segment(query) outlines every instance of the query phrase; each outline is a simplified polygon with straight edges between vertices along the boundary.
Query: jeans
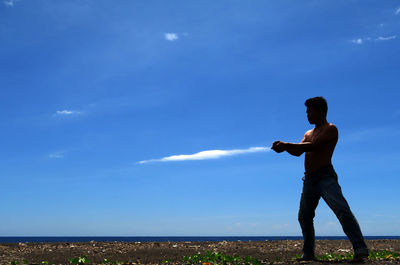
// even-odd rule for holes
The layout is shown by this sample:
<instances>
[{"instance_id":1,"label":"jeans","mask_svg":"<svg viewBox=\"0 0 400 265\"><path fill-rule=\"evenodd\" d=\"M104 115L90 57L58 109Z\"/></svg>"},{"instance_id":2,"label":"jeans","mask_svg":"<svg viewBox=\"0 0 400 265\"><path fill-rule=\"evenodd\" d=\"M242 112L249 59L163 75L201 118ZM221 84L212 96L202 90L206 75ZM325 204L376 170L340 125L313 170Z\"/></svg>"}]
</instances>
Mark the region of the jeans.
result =
<instances>
[{"instance_id":1,"label":"jeans","mask_svg":"<svg viewBox=\"0 0 400 265\"><path fill-rule=\"evenodd\" d=\"M322 197L327 204L332 210L340 221L343 230L352 244L355 254L368 254L368 249L366 245L358 223L352 212L346 200L342 194L341 188L338 183L338 177L332 165L322 168L311 174L307 174L303 179L303 190L301 196L300 206L298 218L302 231L304 240L303 255L307 257L314 257L315 241L315 236L313 220L315 214L315 210L321 197Z\"/></svg>"}]
</instances>

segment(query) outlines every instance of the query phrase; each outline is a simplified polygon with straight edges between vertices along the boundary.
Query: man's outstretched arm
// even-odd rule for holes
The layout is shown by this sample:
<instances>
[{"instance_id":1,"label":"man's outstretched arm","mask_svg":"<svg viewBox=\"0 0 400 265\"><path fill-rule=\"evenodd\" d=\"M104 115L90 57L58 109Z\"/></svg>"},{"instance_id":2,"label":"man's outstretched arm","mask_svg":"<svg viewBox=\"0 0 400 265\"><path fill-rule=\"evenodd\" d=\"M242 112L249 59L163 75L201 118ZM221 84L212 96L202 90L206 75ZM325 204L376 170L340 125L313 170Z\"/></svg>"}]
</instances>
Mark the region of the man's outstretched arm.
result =
<instances>
[{"instance_id":1,"label":"man's outstretched arm","mask_svg":"<svg viewBox=\"0 0 400 265\"><path fill-rule=\"evenodd\" d=\"M293 155L300 156L302 153L307 152L311 152L316 150L316 146L311 142L292 143L289 143L283 142L284 148L284 150Z\"/></svg>"},{"instance_id":2,"label":"man's outstretched arm","mask_svg":"<svg viewBox=\"0 0 400 265\"><path fill-rule=\"evenodd\" d=\"M297 145L295 144L288 143L282 142L280 143L284 143L282 147L283 149L283 151L287 151L290 154L294 156L300 156L305 152L298 148L289 147L291 146L289 145ZM306 139L307 133L306 133L303 138L299 144L305 143L306 141ZM278 141L276 142L281 142L279 141Z\"/></svg>"},{"instance_id":3,"label":"man's outstretched arm","mask_svg":"<svg viewBox=\"0 0 400 265\"><path fill-rule=\"evenodd\" d=\"M300 156L306 151L301 150L300 148L296 148L290 147L290 144L294 145L298 145L294 143L286 143L287 145L285 147L285 151L294 156ZM303 143L298 143L301 144Z\"/></svg>"},{"instance_id":4,"label":"man's outstretched arm","mask_svg":"<svg viewBox=\"0 0 400 265\"><path fill-rule=\"evenodd\" d=\"M322 148L328 144L333 141L337 141L338 137L338 132L336 126L331 126L321 135L312 141L307 141L307 132L303 139L300 143L290 143L279 141L274 142L272 149L279 153L279 152L286 151L291 154L295 156L299 156L305 152L312 152L318 150Z\"/></svg>"},{"instance_id":5,"label":"man's outstretched arm","mask_svg":"<svg viewBox=\"0 0 400 265\"><path fill-rule=\"evenodd\" d=\"M297 145L293 143L289 143L281 141L275 141L271 149L277 152L278 153L282 153L280 152L286 151L290 154L294 156L301 156L304 152L304 151L294 146L294 145ZM299 144L302 144L306 142L308 132L307 131L303 137L303 138ZM292 148L290 145L293 145L293 146Z\"/></svg>"}]
</instances>

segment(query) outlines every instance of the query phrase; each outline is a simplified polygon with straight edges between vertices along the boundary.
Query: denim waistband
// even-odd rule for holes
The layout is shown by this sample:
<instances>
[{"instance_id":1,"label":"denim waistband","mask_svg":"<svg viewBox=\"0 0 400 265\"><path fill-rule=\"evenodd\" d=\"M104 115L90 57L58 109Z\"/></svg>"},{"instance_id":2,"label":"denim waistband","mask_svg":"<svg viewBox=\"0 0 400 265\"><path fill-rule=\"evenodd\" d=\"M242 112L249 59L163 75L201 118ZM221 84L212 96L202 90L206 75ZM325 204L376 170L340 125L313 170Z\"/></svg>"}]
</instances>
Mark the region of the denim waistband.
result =
<instances>
[{"instance_id":1,"label":"denim waistband","mask_svg":"<svg viewBox=\"0 0 400 265\"><path fill-rule=\"evenodd\" d=\"M326 166L325 166L321 168L311 172L305 172L304 175L307 178L313 178L324 175L331 174L335 174L335 171L332 165L331 164Z\"/></svg>"}]
</instances>

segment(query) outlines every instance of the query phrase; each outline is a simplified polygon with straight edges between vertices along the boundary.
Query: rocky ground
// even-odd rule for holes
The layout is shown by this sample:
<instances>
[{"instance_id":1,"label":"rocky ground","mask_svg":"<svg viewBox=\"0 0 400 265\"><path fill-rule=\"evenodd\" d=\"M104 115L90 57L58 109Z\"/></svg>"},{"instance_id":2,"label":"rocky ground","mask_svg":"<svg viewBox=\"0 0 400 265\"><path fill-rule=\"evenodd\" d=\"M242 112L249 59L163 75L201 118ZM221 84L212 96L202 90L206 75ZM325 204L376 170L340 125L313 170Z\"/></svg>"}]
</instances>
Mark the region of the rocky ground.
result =
<instances>
[{"instance_id":1,"label":"rocky ground","mask_svg":"<svg viewBox=\"0 0 400 265\"><path fill-rule=\"evenodd\" d=\"M169 260L173 262L177 262L181 261L183 256L189 256L198 253L204 253L207 251L215 251L230 255L237 255L241 257L250 256L266 264L299 264L292 260L296 255L301 253L302 241L296 240L289 240L285 241L264 241L242 242L145 242L101 242L73 243L16 243L0 244L0 264L10 264L11 261L21 261L21 265L24 259L31 264L41 264L44 260L51 264L69 264L69 259L85 255L94 263L102 263L106 259L113 261L128 261L134 264L160 264L165 260ZM352 253L352 249L349 241L341 240L318 240L316 244L317 255L322 255L326 253L332 253L341 254ZM377 251L387 250L400 253L400 240L366 240L370 250ZM367 261L366 264L400 264L399 260L378 261ZM307 264L319 264L322 262L311 262ZM347 262L341 262L341 264L347 264Z\"/></svg>"}]
</instances>

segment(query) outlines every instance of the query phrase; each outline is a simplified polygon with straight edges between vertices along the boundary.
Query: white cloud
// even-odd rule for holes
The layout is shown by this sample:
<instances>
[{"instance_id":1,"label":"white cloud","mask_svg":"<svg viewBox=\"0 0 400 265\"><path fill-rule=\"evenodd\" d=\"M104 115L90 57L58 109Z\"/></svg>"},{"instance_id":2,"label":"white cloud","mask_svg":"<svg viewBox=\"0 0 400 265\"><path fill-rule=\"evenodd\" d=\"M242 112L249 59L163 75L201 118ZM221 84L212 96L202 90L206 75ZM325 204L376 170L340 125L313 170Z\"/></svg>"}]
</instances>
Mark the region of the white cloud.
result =
<instances>
[{"instance_id":1,"label":"white cloud","mask_svg":"<svg viewBox=\"0 0 400 265\"><path fill-rule=\"evenodd\" d=\"M397 38L397 37L396 35L392 35L394 36L382 37L381 36L376 39L378 41L384 41L393 40Z\"/></svg>"},{"instance_id":2,"label":"white cloud","mask_svg":"<svg viewBox=\"0 0 400 265\"><path fill-rule=\"evenodd\" d=\"M4 0L3 2L6 6L11 7L13 7L15 2L18 0Z\"/></svg>"},{"instance_id":3,"label":"white cloud","mask_svg":"<svg viewBox=\"0 0 400 265\"><path fill-rule=\"evenodd\" d=\"M222 150L208 150L199 152L194 154L186 155L174 155L158 159L154 159L139 161L138 163L142 164L150 162L164 162L175 161L196 160L217 159L222 157L235 155L249 153L270 151L270 148L262 147L250 147L252 148L244 149Z\"/></svg>"},{"instance_id":4,"label":"white cloud","mask_svg":"<svg viewBox=\"0 0 400 265\"><path fill-rule=\"evenodd\" d=\"M81 112L72 110L59 110L53 115L56 116L69 116L74 115L81 114Z\"/></svg>"},{"instance_id":5,"label":"white cloud","mask_svg":"<svg viewBox=\"0 0 400 265\"><path fill-rule=\"evenodd\" d=\"M395 13L396 15L400 14L400 7L396 9Z\"/></svg>"},{"instance_id":6,"label":"white cloud","mask_svg":"<svg viewBox=\"0 0 400 265\"><path fill-rule=\"evenodd\" d=\"M392 35L392 36L383 37L381 36L374 39L373 39L370 37L362 38L352 39L351 42L358 45L361 45L367 42L376 41L387 41L396 39L397 37L396 35Z\"/></svg>"},{"instance_id":7,"label":"white cloud","mask_svg":"<svg viewBox=\"0 0 400 265\"><path fill-rule=\"evenodd\" d=\"M170 41L174 41L178 39L178 37L179 39L178 34L174 33L165 33L164 35L166 40Z\"/></svg>"},{"instance_id":8,"label":"white cloud","mask_svg":"<svg viewBox=\"0 0 400 265\"><path fill-rule=\"evenodd\" d=\"M56 113L60 115L69 115L73 114L73 111L64 110L62 111L57 111Z\"/></svg>"},{"instance_id":9,"label":"white cloud","mask_svg":"<svg viewBox=\"0 0 400 265\"><path fill-rule=\"evenodd\" d=\"M350 41L353 43L358 44L360 45L363 44L363 39L359 38L358 39L354 39Z\"/></svg>"}]
</instances>

